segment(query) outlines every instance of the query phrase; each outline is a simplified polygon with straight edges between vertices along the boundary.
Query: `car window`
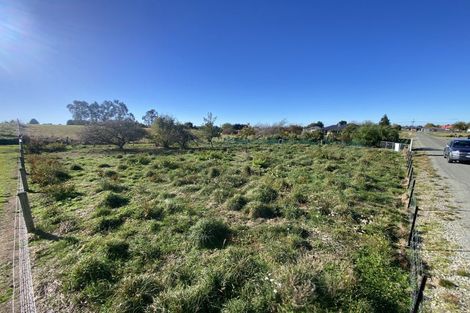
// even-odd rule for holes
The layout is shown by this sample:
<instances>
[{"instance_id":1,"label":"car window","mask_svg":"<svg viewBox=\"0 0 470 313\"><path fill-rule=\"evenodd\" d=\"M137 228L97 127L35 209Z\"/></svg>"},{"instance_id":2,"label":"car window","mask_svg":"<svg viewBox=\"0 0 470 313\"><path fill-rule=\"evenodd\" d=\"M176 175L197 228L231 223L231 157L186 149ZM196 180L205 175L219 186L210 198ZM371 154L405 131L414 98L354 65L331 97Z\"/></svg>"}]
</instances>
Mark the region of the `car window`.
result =
<instances>
[{"instance_id":1,"label":"car window","mask_svg":"<svg viewBox=\"0 0 470 313\"><path fill-rule=\"evenodd\" d=\"M453 143L453 147L460 148L470 148L470 141L454 141Z\"/></svg>"}]
</instances>

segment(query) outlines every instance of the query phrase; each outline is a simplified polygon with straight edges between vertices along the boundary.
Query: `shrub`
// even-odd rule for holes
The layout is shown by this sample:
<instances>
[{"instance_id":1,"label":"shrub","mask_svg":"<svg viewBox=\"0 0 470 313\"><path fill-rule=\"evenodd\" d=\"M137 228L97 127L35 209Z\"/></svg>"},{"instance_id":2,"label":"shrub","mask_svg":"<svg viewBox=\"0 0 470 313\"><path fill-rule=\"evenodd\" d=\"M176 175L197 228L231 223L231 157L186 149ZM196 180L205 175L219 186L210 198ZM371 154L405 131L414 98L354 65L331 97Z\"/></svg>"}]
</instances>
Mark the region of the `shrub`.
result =
<instances>
[{"instance_id":1,"label":"shrub","mask_svg":"<svg viewBox=\"0 0 470 313\"><path fill-rule=\"evenodd\" d=\"M259 203L255 202L254 203L250 203L249 210L250 216L253 218L273 218L277 216L277 211L273 207L257 202Z\"/></svg>"},{"instance_id":2,"label":"shrub","mask_svg":"<svg viewBox=\"0 0 470 313\"><path fill-rule=\"evenodd\" d=\"M58 160L50 158L39 156L34 157L30 158L31 168L31 178L33 182L37 183L41 186L45 186L60 183L65 181L71 177L65 170L62 165Z\"/></svg>"},{"instance_id":3,"label":"shrub","mask_svg":"<svg viewBox=\"0 0 470 313\"><path fill-rule=\"evenodd\" d=\"M106 163L102 163L97 166L100 168L109 168L112 166Z\"/></svg>"},{"instance_id":4,"label":"shrub","mask_svg":"<svg viewBox=\"0 0 470 313\"><path fill-rule=\"evenodd\" d=\"M103 204L108 207L112 208L116 208L121 207L128 204L129 203L129 199L118 194L110 193L105 196L105 198Z\"/></svg>"},{"instance_id":5,"label":"shrub","mask_svg":"<svg viewBox=\"0 0 470 313\"><path fill-rule=\"evenodd\" d=\"M54 200L58 201L62 201L67 199L71 199L77 196L78 194L75 189L75 186L72 184L68 184L63 183L59 184L51 185L45 188L45 193L52 197Z\"/></svg>"},{"instance_id":6,"label":"shrub","mask_svg":"<svg viewBox=\"0 0 470 313\"><path fill-rule=\"evenodd\" d=\"M105 246L105 252L108 258L111 259L124 259L128 257L129 255L129 244L123 240L119 240L115 239L107 242Z\"/></svg>"},{"instance_id":7,"label":"shrub","mask_svg":"<svg viewBox=\"0 0 470 313\"><path fill-rule=\"evenodd\" d=\"M147 274L143 274L138 276L125 277L121 282L114 299L113 304L114 309L116 312L131 313L140 313L147 312L148 306L152 304L154 299L163 288L155 277Z\"/></svg>"},{"instance_id":8,"label":"shrub","mask_svg":"<svg viewBox=\"0 0 470 313\"><path fill-rule=\"evenodd\" d=\"M83 170L83 167L78 164L75 164L71 165L70 169L74 171L78 171Z\"/></svg>"},{"instance_id":9,"label":"shrub","mask_svg":"<svg viewBox=\"0 0 470 313\"><path fill-rule=\"evenodd\" d=\"M74 290L80 290L84 288L88 285L92 283L101 280L113 281L113 273L112 268L109 263L105 260L97 258L93 256L88 256L79 260L72 268L69 275L68 280L68 285L69 289Z\"/></svg>"},{"instance_id":10,"label":"shrub","mask_svg":"<svg viewBox=\"0 0 470 313\"><path fill-rule=\"evenodd\" d=\"M194 243L198 248L206 248L210 249L215 248L219 248L223 247L228 240L230 236L230 229L226 224L219 220L209 219L201 219L192 227L192 231L191 236Z\"/></svg>"},{"instance_id":11,"label":"shrub","mask_svg":"<svg viewBox=\"0 0 470 313\"><path fill-rule=\"evenodd\" d=\"M229 210L238 211L240 210L246 205L247 201L244 197L240 195L236 195L227 201L227 207Z\"/></svg>"}]
</instances>

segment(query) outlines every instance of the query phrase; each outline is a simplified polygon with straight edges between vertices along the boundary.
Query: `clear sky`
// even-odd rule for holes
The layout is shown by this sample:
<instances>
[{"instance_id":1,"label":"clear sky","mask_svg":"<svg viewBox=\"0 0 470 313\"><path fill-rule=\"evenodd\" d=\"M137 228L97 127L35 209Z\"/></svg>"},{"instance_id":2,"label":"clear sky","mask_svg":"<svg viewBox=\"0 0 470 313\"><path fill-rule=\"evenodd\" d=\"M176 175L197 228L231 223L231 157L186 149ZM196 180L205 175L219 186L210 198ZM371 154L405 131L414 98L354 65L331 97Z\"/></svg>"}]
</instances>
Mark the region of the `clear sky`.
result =
<instances>
[{"instance_id":1,"label":"clear sky","mask_svg":"<svg viewBox=\"0 0 470 313\"><path fill-rule=\"evenodd\" d=\"M461 119L470 120L470 0L381 1L343 0L305 1L207 0L132 0L0 0L0 120L37 118L41 122L63 123L71 117L65 106L74 100L97 101L120 99L139 119L149 108L175 116L178 120L200 123L203 115L211 110L218 118L218 122L273 122L285 119L289 122L305 124L319 119L329 124L343 119L349 121L378 120L386 112L393 123L454 122Z\"/></svg>"}]
</instances>

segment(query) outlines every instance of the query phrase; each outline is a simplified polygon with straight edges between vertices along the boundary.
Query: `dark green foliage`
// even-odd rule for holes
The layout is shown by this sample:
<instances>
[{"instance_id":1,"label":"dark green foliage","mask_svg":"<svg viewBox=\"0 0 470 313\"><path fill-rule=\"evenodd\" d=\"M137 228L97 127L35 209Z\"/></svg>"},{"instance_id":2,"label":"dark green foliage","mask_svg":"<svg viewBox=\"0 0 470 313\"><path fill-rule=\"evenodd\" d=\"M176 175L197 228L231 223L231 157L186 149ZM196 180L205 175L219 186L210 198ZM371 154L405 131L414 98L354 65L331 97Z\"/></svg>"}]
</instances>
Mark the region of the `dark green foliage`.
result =
<instances>
[{"instance_id":1,"label":"dark green foliage","mask_svg":"<svg viewBox=\"0 0 470 313\"><path fill-rule=\"evenodd\" d=\"M106 206L112 208L117 208L128 204L129 203L129 199L125 197L118 194L112 193L108 193L105 197L103 203Z\"/></svg>"},{"instance_id":2,"label":"dark green foliage","mask_svg":"<svg viewBox=\"0 0 470 313\"><path fill-rule=\"evenodd\" d=\"M109 168L112 166L106 163L102 163L97 166L100 168Z\"/></svg>"},{"instance_id":3,"label":"dark green foliage","mask_svg":"<svg viewBox=\"0 0 470 313\"><path fill-rule=\"evenodd\" d=\"M108 170L104 171L103 175L106 177L116 179L118 175L116 171L112 170Z\"/></svg>"},{"instance_id":4,"label":"dark green foliage","mask_svg":"<svg viewBox=\"0 0 470 313\"><path fill-rule=\"evenodd\" d=\"M195 245L200 248L206 248L211 249L216 248L220 248L226 245L231 233L230 229L226 224L219 220L209 219L201 219L191 230L191 237Z\"/></svg>"}]
</instances>

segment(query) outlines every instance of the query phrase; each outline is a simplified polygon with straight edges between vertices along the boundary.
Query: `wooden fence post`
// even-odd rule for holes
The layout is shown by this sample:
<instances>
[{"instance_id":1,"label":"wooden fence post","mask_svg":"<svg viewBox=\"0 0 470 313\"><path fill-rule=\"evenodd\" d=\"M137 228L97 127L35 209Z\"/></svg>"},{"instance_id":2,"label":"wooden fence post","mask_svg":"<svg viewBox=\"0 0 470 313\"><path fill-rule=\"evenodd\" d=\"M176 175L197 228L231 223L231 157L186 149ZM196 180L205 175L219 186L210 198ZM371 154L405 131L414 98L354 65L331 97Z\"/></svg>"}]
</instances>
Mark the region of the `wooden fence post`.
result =
<instances>
[{"instance_id":1,"label":"wooden fence post","mask_svg":"<svg viewBox=\"0 0 470 313\"><path fill-rule=\"evenodd\" d=\"M22 186L24 191L29 191L29 187L28 185L26 171L24 167L20 167L19 169L20 175Z\"/></svg>"},{"instance_id":2,"label":"wooden fence post","mask_svg":"<svg viewBox=\"0 0 470 313\"><path fill-rule=\"evenodd\" d=\"M24 156L21 156L20 154L19 160L20 164L20 168L25 168L25 163Z\"/></svg>"},{"instance_id":3,"label":"wooden fence post","mask_svg":"<svg viewBox=\"0 0 470 313\"><path fill-rule=\"evenodd\" d=\"M33 221L31 210L28 197L26 192L22 191L24 192L20 192L17 194L20 201L21 208L22 210L25 223L27 230L30 233L35 231L35 227Z\"/></svg>"},{"instance_id":4,"label":"wooden fence post","mask_svg":"<svg viewBox=\"0 0 470 313\"><path fill-rule=\"evenodd\" d=\"M408 179L407 190L410 186L410 184L413 177L413 171L414 171L413 167L412 167L408 176Z\"/></svg>"},{"instance_id":5,"label":"wooden fence post","mask_svg":"<svg viewBox=\"0 0 470 313\"><path fill-rule=\"evenodd\" d=\"M420 305L422 301L423 297L424 290L427 279L427 275L423 275L418 293L413 306L411 313L417 313L419 310Z\"/></svg>"},{"instance_id":6,"label":"wooden fence post","mask_svg":"<svg viewBox=\"0 0 470 313\"><path fill-rule=\"evenodd\" d=\"M407 176L409 176L410 172L413 167L413 160L411 160L410 163L409 168L408 166Z\"/></svg>"},{"instance_id":7,"label":"wooden fence post","mask_svg":"<svg viewBox=\"0 0 470 313\"><path fill-rule=\"evenodd\" d=\"M419 208L416 205L415 211L413 217L413 218L409 235L408 240L408 246L409 248L412 240L412 237L415 226L416 221Z\"/></svg>"},{"instance_id":8,"label":"wooden fence post","mask_svg":"<svg viewBox=\"0 0 470 313\"><path fill-rule=\"evenodd\" d=\"M416 181L417 180L413 179L411 190L408 201L407 208L408 209L409 209L411 204L414 193L414 190Z\"/></svg>"}]
</instances>

